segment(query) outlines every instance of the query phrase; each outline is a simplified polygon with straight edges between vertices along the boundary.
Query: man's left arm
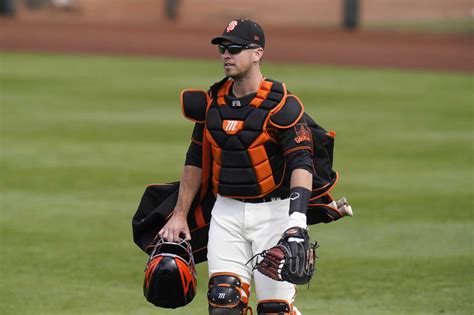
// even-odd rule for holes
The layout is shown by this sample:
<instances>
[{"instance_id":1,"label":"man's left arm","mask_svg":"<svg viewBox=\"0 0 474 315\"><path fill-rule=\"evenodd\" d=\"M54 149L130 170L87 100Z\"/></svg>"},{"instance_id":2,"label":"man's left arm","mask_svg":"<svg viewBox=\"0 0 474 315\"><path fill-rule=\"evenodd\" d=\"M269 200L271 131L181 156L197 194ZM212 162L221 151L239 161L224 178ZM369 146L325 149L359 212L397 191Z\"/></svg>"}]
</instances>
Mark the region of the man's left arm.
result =
<instances>
[{"instance_id":1,"label":"man's left arm","mask_svg":"<svg viewBox=\"0 0 474 315\"><path fill-rule=\"evenodd\" d=\"M303 228L307 229L307 220L306 215L311 194L313 174L308 171L307 169L297 168L292 171L290 185L290 195L289 218L289 228L297 226Z\"/></svg>"},{"instance_id":2,"label":"man's left arm","mask_svg":"<svg viewBox=\"0 0 474 315\"><path fill-rule=\"evenodd\" d=\"M316 245L311 245L308 233L306 215L311 194L314 167L312 156L312 136L302 113L296 122L286 128L277 129L278 140L282 148L290 177L290 199L288 227L276 245L262 253L263 258L255 267L263 274L277 281L286 281L296 284L305 284L310 281L314 270L316 256L315 251Z\"/></svg>"},{"instance_id":3,"label":"man's left arm","mask_svg":"<svg viewBox=\"0 0 474 315\"><path fill-rule=\"evenodd\" d=\"M306 215L312 188L314 167L313 162L313 149L312 138L310 130L306 123L305 116L302 115L290 128L278 128L276 134L284 155L285 160L290 177L290 202L289 213L290 219L288 227L293 227L298 226L303 228L307 228L306 219Z\"/></svg>"}]
</instances>

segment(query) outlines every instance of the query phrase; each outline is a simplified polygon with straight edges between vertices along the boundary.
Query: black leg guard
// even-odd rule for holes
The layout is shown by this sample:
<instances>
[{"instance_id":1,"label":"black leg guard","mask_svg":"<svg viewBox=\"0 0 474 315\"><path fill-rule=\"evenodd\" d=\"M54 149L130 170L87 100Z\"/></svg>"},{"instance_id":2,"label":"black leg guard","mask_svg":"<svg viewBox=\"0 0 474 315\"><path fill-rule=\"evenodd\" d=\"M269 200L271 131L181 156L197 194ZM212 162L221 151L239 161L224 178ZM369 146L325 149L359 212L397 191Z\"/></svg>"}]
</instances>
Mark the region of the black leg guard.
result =
<instances>
[{"instance_id":1,"label":"black leg guard","mask_svg":"<svg viewBox=\"0 0 474 315\"><path fill-rule=\"evenodd\" d=\"M265 301L260 301L257 306L257 314L260 315L271 314L288 315L293 313L292 308L286 301L282 300L263 300Z\"/></svg>"},{"instance_id":2,"label":"black leg guard","mask_svg":"<svg viewBox=\"0 0 474 315\"><path fill-rule=\"evenodd\" d=\"M245 289L241 280L238 276L231 274L214 274L209 281L208 299L209 307L209 315L245 315L248 309L247 305L249 292Z\"/></svg>"}]
</instances>

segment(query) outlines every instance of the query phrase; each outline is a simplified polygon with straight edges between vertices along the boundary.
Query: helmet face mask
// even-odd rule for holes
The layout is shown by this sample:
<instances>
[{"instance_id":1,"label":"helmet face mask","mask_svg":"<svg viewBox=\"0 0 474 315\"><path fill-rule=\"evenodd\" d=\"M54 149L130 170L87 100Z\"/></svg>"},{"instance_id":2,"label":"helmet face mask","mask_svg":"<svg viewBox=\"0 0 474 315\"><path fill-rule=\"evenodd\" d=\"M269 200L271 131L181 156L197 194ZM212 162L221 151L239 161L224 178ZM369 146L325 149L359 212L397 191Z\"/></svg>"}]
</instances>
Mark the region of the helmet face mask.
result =
<instances>
[{"instance_id":1,"label":"helmet face mask","mask_svg":"<svg viewBox=\"0 0 474 315\"><path fill-rule=\"evenodd\" d=\"M188 241L182 239L178 242L171 242L160 239L155 239L150 246L153 248L145 269L145 277L143 289L146 299L155 306L167 308L175 308L184 306L191 302L196 293L196 272L191 247Z\"/></svg>"}]
</instances>

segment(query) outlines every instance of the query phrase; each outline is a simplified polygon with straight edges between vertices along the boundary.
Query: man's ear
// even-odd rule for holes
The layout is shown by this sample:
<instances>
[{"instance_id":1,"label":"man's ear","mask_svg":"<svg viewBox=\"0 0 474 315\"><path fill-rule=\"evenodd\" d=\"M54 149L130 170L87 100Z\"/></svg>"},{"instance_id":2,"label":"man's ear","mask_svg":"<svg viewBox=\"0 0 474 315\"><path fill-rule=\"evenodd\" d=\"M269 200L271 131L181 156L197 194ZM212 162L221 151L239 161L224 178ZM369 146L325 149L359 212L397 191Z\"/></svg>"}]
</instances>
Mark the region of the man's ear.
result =
<instances>
[{"instance_id":1,"label":"man's ear","mask_svg":"<svg viewBox=\"0 0 474 315\"><path fill-rule=\"evenodd\" d=\"M253 57L253 61L255 62L258 62L262 59L264 51L262 48L256 48L258 49L254 49Z\"/></svg>"}]
</instances>

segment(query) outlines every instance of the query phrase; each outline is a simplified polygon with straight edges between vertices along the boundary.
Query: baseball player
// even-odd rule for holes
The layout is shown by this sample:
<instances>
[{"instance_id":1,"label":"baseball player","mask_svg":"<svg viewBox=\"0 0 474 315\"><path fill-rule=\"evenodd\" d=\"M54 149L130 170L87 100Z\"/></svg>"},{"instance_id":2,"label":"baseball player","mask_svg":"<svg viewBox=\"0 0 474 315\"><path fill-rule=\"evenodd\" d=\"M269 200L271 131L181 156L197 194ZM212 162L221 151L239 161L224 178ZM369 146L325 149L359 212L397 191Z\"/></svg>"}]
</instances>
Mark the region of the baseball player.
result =
<instances>
[{"instance_id":1,"label":"baseball player","mask_svg":"<svg viewBox=\"0 0 474 315\"><path fill-rule=\"evenodd\" d=\"M209 91L185 90L181 96L184 115L195 122L192 138L187 154L176 206L164 227L159 232L159 236L167 240L178 241L180 237L192 238L186 220L193 199L202 187L210 186L216 197L209 228L207 251L209 278L209 314L247 314L251 280L254 282L258 304L257 314L300 314L294 304L296 293L295 284L306 283L308 279L291 278L291 271L281 269L285 262L285 254L304 244L302 255L313 254L303 258L309 263L302 267L309 270L309 279L314 268L314 248L310 246L307 231L307 210L314 193L313 176L315 172L312 136L302 104L298 97L288 91L284 83L266 78L261 73L260 64L265 50L265 36L261 25L248 19L236 19L227 25L222 35L212 39L211 43L217 46L223 65L225 79L213 85ZM325 200L334 208L337 216L351 215L351 211L346 201ZM249 263L256 254L267 253L264 263L255 268Z\"/></svg>"}]
</instances>

